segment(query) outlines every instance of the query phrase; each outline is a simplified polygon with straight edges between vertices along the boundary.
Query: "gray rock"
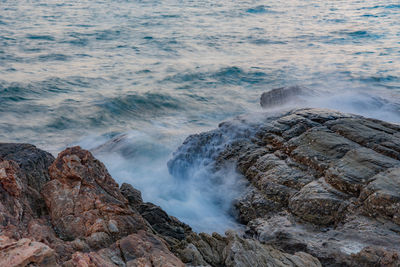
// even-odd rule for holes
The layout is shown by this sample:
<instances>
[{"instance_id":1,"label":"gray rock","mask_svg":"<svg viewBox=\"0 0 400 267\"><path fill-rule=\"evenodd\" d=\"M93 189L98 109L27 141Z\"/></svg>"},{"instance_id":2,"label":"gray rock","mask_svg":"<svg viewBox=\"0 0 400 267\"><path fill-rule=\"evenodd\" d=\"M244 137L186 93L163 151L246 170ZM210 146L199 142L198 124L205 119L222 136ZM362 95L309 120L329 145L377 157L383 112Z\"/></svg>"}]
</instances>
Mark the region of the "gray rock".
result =
<instances>
[{"instance_id":1,"label":"gray rock","mask_svg":"<svg viewBox=\"0 0 400 267\"><path fill-rule=\"evenodd\" d=\"M163 210L158 206L151 203L142 203L137 209L141 215L151 226L156 232L166 240L169 244L174 245L181 240L185 239L187 234L191 232L191 228L174 217L169 215Z\"/></svg>"},{"instance_id":2,"label":"gray rock","mask_svg":"<svg viewBox=\"0 0 400 267\"><path fill-rule=\"evenodd\" d=\"M341 213L347 204L348 195L345 194L337 190L327 183L322 177L321 179L311 182L302 188L299 192L292 196L289 202L289 209L295 214L301 218L311 223L323 225L330 224L341 218Z\"/></svg>"},{"instance_id":3,"label":"gray rock","mask_svg":"<svg viewBox=\"0 0 400 267\"><path fill-rule=\"evenodd\" d=\"M285 104L291 101L298 100L299 95L306 94L306 89L299 86L292 86L288 87L284 87L273 89L269 91L262 94L261 96L260 103L263 108L267 108L274 107L284 104Z\"/></svg>"},{"instance_id":4,"label":"gray rock","mask_svg":"<svg viewBox=\"0 0 400 267\"><path fill-rule=\"evenodd\" d=\"M237 211L239 221L247 225L247 237L253 237L264 243L291 253L305 252L317 257L325 266L366 266L381 265L398 266L400 249L400 221L399 217L400 207L400 126L381 121L324 109L299 109L284 113L269 113L241 116L228 122L221 123L218 129L189 137L170 162L170 168L181 167L190 168L196 158L207 159L208 163L218 169L225 164L235 164L238 171L249 181L247 188L234 204ZM249 239L246 246L240 241L234 244L239 247L236 260L245 266L261 264L268 264L265 258L256 258L257 252L260 248ZM285 90L281 89L281 93L265 94L263 98L271 96L265 103L279 102L297 93L300 89ZM255 258L246 259L241 256L241 251L251 250ZM193 242L201 255L205 253ZM206 263L214 266L207 258Z\"/></svg>"},{"instance_id":5,"label":"gray rock","mask_svg":"<svg viewBox=\"0 0 400 267\"><path fill-rule=\"evenodd\" d=\"M400 168L393 168L378 174L372 178L373 181L369 183L366 187L364 187L361 193L360 198L363 202L363 207L367 214L373 217L379 217L384 216L385 218L393 220L396 223L400 225Z\"/></svg>"},{"instance_id":6,"label":"gray rock","mask_svg":"<svg viewBox=\"0 0 400 267\"><path fill-rule=\"evenodd\" d=\"M55 158L49 153L41 150L30 144L8 143L0 143L0 158L7 160L12 160L19 164L20 169L24 172L27 179L28 185L34 189L38 192L42 189L43 185L50 180L48 169L53 162Z\"/></svg>"},{"instance_id":7,"label":"gray rock","mask_svg":"<svg viewBox=\"0 0 400 267\"><path fill-rule=\"evenodd\" d=\"M143 201L142 196L140 191L136 189L131 185L126 183L123 183L120 188L122 195L129 201L129 205L137 209L137 207L143 203Z\"/></svg>"},{"instance_id":8,"label":"gray rock","mask_svg":"<svg viewBox=\"0 0 400 267\"><path fill-rule=\"evenodd\" d=\"M258 240L245 238L241 237L233 231L228 231L224 237L214 233L213 235L203 234L192 234L187 239L183 249L177 249L177 253L183 261L189 266L208 266L247 267L258 266L256 267L273 266L322 266L317 258L303 252L297 252L293 255L288 253L285 253L269 245L262 244Z\"/></svg>"},{"instance_id":9,"label":"gray rock","mask_svg":"<svg viewBox=\"0 0 400 267\"><path fill-rule=\"evenodd\" d=\"M11 160L17 163L22 174L21 177L23 179L22 183L27 186L24 195L28 200L34 216L37 217L47 213L47 209L43 200L40 195L40 192L43 187L50 179L48 168L54 162L54 157L49 153L37 148L30 144L8 143L0 143L0 159L7 160Z\"/></svg>"}]
</instances>

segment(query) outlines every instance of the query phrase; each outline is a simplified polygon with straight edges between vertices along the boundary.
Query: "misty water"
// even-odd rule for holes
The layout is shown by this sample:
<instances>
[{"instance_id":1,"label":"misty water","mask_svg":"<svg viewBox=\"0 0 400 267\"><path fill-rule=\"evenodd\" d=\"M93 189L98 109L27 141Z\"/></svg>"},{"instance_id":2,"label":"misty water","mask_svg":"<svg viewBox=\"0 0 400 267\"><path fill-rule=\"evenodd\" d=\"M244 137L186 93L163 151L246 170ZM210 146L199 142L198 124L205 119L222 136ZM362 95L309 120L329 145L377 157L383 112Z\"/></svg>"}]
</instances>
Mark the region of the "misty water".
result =
<instances>
[{"instance_id":1,"label":"misty water","mask_svg":"<svg viewBox=\"0 0 400 267\"><path fill-rule=\"evenodd\" d=\"M306 106L331 108L400 123L400 5L398 0L298 1L124 1L120 0L66 1L2 1L0 3L0 142L28 142L56 154L67 146L78 145L90 150L104 162L117 182L129 182L142 191L144 200L154 202L198 231L222 231L236 225L230 214L231 200L239 194L242 184L233 167L217 174L207 169L207 159L197 161L189 173L171 175L166 164L188 135L216 128L219 122L241 114L260 112L259 99L261 93L276 87L299 85L310 88L315 94L289 107ZM217 184L212 182L215 175L221 178Z\"/></svg>"}]
</instances>

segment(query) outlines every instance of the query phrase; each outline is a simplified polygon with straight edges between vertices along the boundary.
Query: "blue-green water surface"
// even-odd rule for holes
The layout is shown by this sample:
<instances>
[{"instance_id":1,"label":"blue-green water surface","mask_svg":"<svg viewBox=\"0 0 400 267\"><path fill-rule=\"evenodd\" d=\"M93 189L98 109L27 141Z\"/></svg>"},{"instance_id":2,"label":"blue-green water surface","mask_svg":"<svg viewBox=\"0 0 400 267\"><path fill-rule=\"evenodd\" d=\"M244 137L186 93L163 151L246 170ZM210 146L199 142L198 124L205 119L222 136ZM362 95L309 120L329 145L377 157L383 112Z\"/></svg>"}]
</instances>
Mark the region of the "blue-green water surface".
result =
<instances>
[{"instance_id":1,"label":"blue-green water surface","mask_svg":"<svg viewBox=\"0 0 400 267\"><path fill-rule=\"evenodd\" d=\"M278 1L230 1L139 0L47 1L1 1L0 3L0 142L29 142L56 154L68 145L79 144L94 151L95 155L102 159L118 182L128 181L142 190L145 200L153 201L199 230L222 231L227 227L225 213L192 186L192 197L177 198L177 191L184 190L168 173L166 163L170 156L187 135L216 127L220 121L236 115L260 110L258 102L261 93L276 87L299 84L320 92L317 97L310 97L304 105L337 109L400 123L400 4L398 0ZM116 145L103 145L116 137L122 140Z\"/></svg>"}]
</instances>

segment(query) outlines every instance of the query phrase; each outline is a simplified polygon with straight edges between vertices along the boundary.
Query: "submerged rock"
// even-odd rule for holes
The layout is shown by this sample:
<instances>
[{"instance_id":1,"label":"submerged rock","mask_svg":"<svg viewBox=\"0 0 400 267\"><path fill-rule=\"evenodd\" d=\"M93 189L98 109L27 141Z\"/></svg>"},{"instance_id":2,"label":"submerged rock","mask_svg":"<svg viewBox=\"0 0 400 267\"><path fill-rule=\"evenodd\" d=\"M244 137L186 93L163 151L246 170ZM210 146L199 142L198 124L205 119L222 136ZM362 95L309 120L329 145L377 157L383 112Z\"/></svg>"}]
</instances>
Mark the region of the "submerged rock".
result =
<instances>
[{"instance_id":1,"label":"submerged rock","mask_svg":"<svg viewBox=\"0 0 400 267\"><path fill-rule=\"evenodd\" d=\"M306 252L318 258L324 266L400 266L400 221L399 217L400 197L400 129L399 125L359 116L321 109L299 109L283 113L269 113L246 115L220 124L219 128L206 133L190 136L174 155L169 164L170 170L184 172L196 158L205 158L217 169L227 164L233 164L248 182L247 190L234 203L240 221L247 225L247 235L256 239L262 243L274 246L290 253ZM190 255L187 251L194 246L188 246L184 252L195 260L203 253L197 245ZM297 93L300 89L293 88L287 91L282 89L279 96L288 97L291 92ZM270 103L274 97L269 93L261 99Z\"/></svg>"}]
</instances>

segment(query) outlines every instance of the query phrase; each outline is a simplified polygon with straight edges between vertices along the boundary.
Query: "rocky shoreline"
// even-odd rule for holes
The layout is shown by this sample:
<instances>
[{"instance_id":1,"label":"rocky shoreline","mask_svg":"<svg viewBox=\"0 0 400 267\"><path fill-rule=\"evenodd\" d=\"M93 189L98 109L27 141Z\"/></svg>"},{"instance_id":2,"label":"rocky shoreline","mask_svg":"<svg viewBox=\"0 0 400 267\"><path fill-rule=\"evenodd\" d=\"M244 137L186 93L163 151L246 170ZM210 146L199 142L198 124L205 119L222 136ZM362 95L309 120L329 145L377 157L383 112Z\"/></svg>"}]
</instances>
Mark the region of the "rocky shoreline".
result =
<instances>
[{"instance_id":1,"label":"rocky shoreline","mask_svg":"<svg viewBox=\"0 0 400 267\"><path fill-rule=\"evenodd\" d=\"M233 204L239 222L246 226L244 234L229 230L225 235L196 233L187 225L171 216L154 204L143 202L140 191L127 184L118 185L110 175L104 165L89 152L78 147L67 148L56 157L29 144L0 144L0 266L400 266L400 126L398 125L354 115L319 109L300 109L278 114L267 113L242 116L220 124L218 128L209 132L190 136L175 153L169 164L170 172L190 166L198 157L209 158L210 166L216 170L233 164L247 182L245 191Z\"/></svg>"}]
</instances>

